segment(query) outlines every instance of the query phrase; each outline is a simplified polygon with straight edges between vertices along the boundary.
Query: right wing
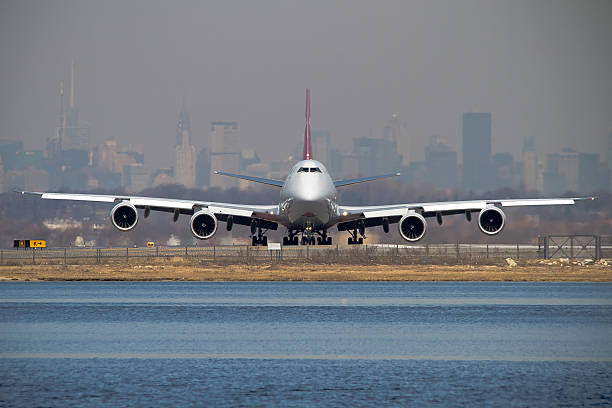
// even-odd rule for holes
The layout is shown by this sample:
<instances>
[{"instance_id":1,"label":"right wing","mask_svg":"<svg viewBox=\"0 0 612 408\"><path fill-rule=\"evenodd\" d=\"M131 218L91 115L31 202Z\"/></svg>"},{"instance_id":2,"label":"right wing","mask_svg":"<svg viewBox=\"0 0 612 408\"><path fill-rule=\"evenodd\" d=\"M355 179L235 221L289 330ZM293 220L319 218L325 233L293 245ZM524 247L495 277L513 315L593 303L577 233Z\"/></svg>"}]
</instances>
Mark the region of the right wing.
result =
<instances>
[{"instance_id":1,"label":"right wing","mask_svg":"<svg viewBox=\"0 0 612 408\"><path fill-rule=\"evenodd\" d=\"M176 199L117 195L80 194L64 193L15 191L24 195L34 195L44 199L113 203L127 202L139 209L145 209L145 216L151 211L158 211L174 213L175 215L182 214L192 215L201 209L206 208L211 212L221 221L226 221L231 215L233 223L241 225L249 225L256 219L261 227L268 229L276 230L280 221L278 204L272 205L250 205L203 201Z\"/></svg>"}]
</instances>

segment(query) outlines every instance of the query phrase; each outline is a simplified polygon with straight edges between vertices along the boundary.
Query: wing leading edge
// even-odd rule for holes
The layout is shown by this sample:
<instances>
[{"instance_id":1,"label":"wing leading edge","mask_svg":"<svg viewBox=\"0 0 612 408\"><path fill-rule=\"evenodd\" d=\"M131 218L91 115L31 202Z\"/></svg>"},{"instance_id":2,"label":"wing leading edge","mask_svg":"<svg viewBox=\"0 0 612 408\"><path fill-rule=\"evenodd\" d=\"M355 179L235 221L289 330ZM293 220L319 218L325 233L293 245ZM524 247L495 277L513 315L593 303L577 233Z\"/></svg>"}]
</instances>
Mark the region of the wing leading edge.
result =
<instances>
[{"instance_id":1,"label":"wing leading edge","mask_svg":"<svg viewBox=\"0 0 612 408\"><path fill-rule=\"evenodd\" d=\"M391 223L398 222L401 217L410 211L418 212L425 217L438 217L449 215L477 212L491 206L502 207L537 206L564 205L574 205L577 201L594 200L598 197L576 197L572 198L519 199L479 200L440 202L411 203L405 204L374 206L338 206L341 214L338 226L339 231L350 227L358 220L365 220L367 226L381 225L383 217Z\"/></svg>"},{"instance_id":2,"label":"wing leading edge","mask_svg":"<svg viewBox=\"0 0 612 408\"><path fill-rule=\"evenodd\" d=\"M226 221L231 215L235 224L250 225L252 219L266 221L265 228L276 230L280 221L278 205L249 205L202 201L163 198L116 195L81 194L46 192L15 191L24 195L36 195L43 199L78 201L112 203L129 202L137 208L154 211L170 212L191 215L205 207L222 221Z\"/></svg>"}]
</instances>

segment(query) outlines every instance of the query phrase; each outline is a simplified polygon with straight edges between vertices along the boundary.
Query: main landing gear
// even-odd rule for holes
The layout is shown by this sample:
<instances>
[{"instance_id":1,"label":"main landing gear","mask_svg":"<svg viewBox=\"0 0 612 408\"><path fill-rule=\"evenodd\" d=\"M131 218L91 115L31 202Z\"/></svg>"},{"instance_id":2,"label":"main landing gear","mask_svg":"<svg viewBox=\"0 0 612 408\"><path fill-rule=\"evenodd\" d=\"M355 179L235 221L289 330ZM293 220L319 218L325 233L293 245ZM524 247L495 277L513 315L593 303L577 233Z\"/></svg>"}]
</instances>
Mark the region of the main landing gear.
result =
<instances>
[{"instance_id":1,"label":"main landing gear","mask_svg":"<svg viewBox=\"0 0 612 408\"><path fill-rule=\"evenodd\" d=\"M264 234L268 231L263 229L262 229L254 219L254 221L251 225L252 245L253 246L267 246L267 238Z\"/></svg>"},{"instance_id":2,"label":"main landing gear","mask_svg":"<svg viewBox=\"0 0 612 408\"><path fill-rule=\"evenodd\" d=\"M349 231L350 236L351 235L348 239L348 245L362 245L365 237L365 226L363 222L358 223L352 231ZM358 238L358 234L362 236Z\"/></svg>"},{"instance_id":3,"label":"main landing gear","mask_svg":"<svg viewBox=\"0 0 612 408\"><path fill-rule=\"evenodd\" d=\"M302 236L299 242L302 245L332 245L332 237L328 236L326 231L325 230L321 231L310 231L302 232ZM289 235L284 237L283 238L283 246L294 246L298 245L298 232L294 231L289 231ZM319 235L318 237L315 237L315 233Z\"/></svg>"}]
</instances>

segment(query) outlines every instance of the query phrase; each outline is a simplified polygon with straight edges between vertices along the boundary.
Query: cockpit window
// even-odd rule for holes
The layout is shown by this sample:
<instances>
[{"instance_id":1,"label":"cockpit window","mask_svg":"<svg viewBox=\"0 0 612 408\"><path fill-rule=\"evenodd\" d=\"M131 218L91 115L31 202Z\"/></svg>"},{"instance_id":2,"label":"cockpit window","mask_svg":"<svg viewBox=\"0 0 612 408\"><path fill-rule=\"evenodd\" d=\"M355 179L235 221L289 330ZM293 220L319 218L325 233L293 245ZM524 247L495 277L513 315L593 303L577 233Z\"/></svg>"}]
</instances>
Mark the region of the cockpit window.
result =
<instances>
[{"instance_id":1,"label":"cockpit window","mask_svg":"<svg viewBox=\"0 0 612 408\"><path fill-rule=\"evenodd\" d=\"M316 172L321 173L323 172L319 169L321 168L310 168L302 167L296 172Z\"/></svg>"}]
</instances>

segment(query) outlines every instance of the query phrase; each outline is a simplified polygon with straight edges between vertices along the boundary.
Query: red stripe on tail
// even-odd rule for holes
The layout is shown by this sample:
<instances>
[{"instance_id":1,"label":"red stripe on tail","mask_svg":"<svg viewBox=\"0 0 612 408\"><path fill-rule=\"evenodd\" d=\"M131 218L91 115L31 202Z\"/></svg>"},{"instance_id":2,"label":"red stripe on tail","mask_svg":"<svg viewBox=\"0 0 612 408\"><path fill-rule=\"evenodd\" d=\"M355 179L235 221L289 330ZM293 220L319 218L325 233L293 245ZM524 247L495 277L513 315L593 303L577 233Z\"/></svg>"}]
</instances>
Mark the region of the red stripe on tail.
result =
<instances>
[{"instance_id":1,"label":"red stripe on tail","mask_svg":"<svg viewBox=\"0 0 612 408\"><path fill-rule=\"evenodd\" d=\"M313 159L312 151L311 138L310 114L310 90L306 88L306 124L304 138L303 160Z\"/></svg>"}]
</instances>

